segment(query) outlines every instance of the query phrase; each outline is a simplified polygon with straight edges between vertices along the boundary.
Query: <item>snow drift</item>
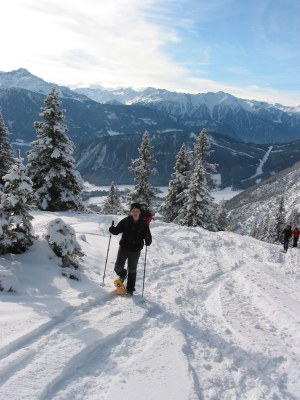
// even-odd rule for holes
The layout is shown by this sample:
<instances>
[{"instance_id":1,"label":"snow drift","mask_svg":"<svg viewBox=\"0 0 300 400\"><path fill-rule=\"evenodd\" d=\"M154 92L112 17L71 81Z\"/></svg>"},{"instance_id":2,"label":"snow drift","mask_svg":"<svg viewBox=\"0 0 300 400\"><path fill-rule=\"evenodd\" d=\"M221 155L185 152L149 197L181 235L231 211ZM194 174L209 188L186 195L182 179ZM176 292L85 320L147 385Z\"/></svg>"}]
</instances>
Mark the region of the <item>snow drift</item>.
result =
<instances>
[{"instance_id":1,"label":"snow drift","mask_svg":"<svg viewBox=\"0 0 300 400\"><path fill-rule=\"evenodd\" d=\"M54 399L116 400L121 398L135 400L165 399L180 400L211 399L298 399L300 391L300 294L299 249L291 249L284 255L280 247L261 242L249 237L227 232L212 233L199 228L187 228L155 221L151 223L153 242L148 251L144 302L140 302L144 259L142 254L138 271L137 294L131 298L115 296L113 286L114 274L113 269L119 238L112 237L107 267L105 286L101 286L109 236L108 228L113 218L116 223L122 216L101 216L93 214L35 212L34 227L40 237L25 254L0 257L0 280L6 274L16 292L0 292L1 343L0 352L0 398L13 400ZM60 258L56 257L43 237L49 222L56 217L62 219L73 227L83 251L86 255L77 271L79 282L63 277Z\"/></svg>"}]
</instances>

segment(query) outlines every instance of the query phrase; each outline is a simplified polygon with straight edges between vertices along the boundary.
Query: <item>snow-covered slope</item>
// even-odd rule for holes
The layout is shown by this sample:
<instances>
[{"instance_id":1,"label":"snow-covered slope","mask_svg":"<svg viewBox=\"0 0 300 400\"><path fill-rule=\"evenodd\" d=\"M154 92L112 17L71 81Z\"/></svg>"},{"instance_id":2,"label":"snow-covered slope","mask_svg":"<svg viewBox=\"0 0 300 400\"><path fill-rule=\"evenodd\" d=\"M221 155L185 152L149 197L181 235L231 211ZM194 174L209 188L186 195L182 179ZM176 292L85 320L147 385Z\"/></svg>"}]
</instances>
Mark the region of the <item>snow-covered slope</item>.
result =
<instances>
[{"instance_id":1,"label":"snow-covered slope","mask_svg":"<svg viewBox=\"0 0 300 400\"><path fill-rule=\"evenodd\" d=\"M275 220L280 200L283 196L286 215L286 223L289 223L289 217L294 208L300 212L300 164L298 161L292 168L282 171L271 178L258 185L253 186L238 195L227 202L227 207L230 212L231 221L229 229L233 231L242 234L250 234L253 229L265 219L270 221Z\"/></svg>"},{"instance_id":2,"label":"snow-covered slope","mask_svg":"<svg viewBox=\"0 0 300 400\"><path fill-rule=\"evenodd\" d=\"M146 271L144 302L141 296L144 261L144 250L140 259L136 295L132 298L116 297L112 283L114 278L113 265L116 256L119 238L112 237L104 288L100 286L104 267L108 242L108 228L113 217L117 222L121 217L66 213L36 213L34 222L37 233L43 234L48 221L58 216L73 226L77 233L77 237L86 255L78 274L79 282L61 277L59 262L41 237L29 251L22 255L0 257L0 277L6 274L17 290L16 293L1 293L0 398L13 400L58 399L82 400L157 399L188 400L204 399L233 400L298 399L300 391L300 343L299 338L300 304L300 251L295 249L285 255L275 246L227 232L211 233L199 228L185 228L156 221L150 223L154 241L148 251Z\"/></svg>"},{"instance_id":3,"label":"snow-covered slope","mask_svg":"<svg viewBox=\"0 0 300 400\"><path fill-rule=\"evenodd\" d=\"M98 85L97 86L93 86L89 88L80 88L73 90L76 92L84 95L95 101L103 104L107 103L111 103L113 102L123 104L130 104L133 98L135 98L140 93L130 88L118 89L108 89Z\"/></svg>"}]
</instances>

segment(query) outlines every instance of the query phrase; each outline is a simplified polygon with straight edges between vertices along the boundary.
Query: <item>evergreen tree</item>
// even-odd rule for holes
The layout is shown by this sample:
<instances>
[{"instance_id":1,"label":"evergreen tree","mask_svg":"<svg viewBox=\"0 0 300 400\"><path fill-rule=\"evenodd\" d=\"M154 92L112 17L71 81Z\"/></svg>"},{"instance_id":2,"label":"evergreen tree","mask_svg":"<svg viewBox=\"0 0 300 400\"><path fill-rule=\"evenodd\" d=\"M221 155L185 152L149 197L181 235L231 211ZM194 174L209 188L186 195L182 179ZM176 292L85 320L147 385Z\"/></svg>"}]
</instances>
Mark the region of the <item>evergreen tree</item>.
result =
<instances>
[{"instance_id":1,"label":"evergreen tree","mask_svg":"<svg viewBox=\"0 0 300 400\"><path fill-rule=\"evenodd\" d=\"M10 251L7 249L11 247L11 242L9 239L8 229L9 221L8 223L9 217L10 215L3 210L2 208L2 204L1 204L3 197L3 193L2 189L5 189L2 187L0 187L0 255Z\"/></svg>"},{"instance_id":2,"label":"evergreen tree","mask_svg":"<svg viewBox=\"0 0 300 400\"><path fill-rule=\"evenodd\" d=\"M134 180L136 183L134 188L129 194L129 202L131 203L138 202L146 205L149 207L152 205L155 194L155 190L153 186L149 183L149 178L157 173L157 171L155 168L151 169L152 164L156 163L156 161L152 155L152 151L153 147L150 146L150 140L148 132L145 132L143 136L141 147L138 150L139 154L139 158L132 160L131 167L129 167L129 172L132 172L134 176Z\"/></svg>"},{"instance_id":3,"label":"evergreen tree","mask_svg":"<svg viewBox=\"0 0 300 400\"><path fill-rule=\"evenodd\" d=\"M270 233L271 229L269 227L270 221L268 216L264 216L264 217L258 224L255 238L262 241L268 242L272 242L272 238L270 238Z\"/></svg>"},{"instance_id":4,"label":"evergreen tree","mask_svg":"<svg viewBox=\"0 0 300 400\"><path fill-rule=\"evenodd\" d=\"M0 109L0 186L3 186L4 182L3 177L7 173L14 162L12 148L9 142L8 134L8 130L5 125L3 117L1 107Z\"/></svg>"},{"instance_id":5,"label":"evergreen tree","mask_svg":"<svg viewBox=\"0 0 300 400\"><path fill-rule=\"evenodd\" d=\"M275 242L281 242L282 234L285 224L285 216L286 218L285 212L284 201L284 197L282 196L279 200L278 210L277 210L275 218L275 229L274 234L275 238Z\"/></svg>"},{"instance_id":6,"label":"evergreen tree","mask_svg":"<svg viewBox=\"0 0 300 400\"><path fill-rule=\"evenodd\" d=\"M225 205L226 202L224 200L222 201L221 201L218 207L217 215L216 220L216 226L218 231L225 231L227 227L228 223L228 214Z\"/></svg>"},{"instance_id":7,"label":"evergreen tree","mask_svg":"<svg viewBox=\"0 0 300 400\"><path fill-rule=\"evenodd\" d=\"M1 195L0 200L0 219L3 223L0 232L0 253L4 253L8 252L15 253L19 253L24 251L33 244L34 236L33 228L31 222L33 218L30 214L32 197L32 182L25 173L25 167L22 162L21 158L15 160L15 162L7 174L3 178L5 182L4 191Z\"/></svg>"},{"instance_id":8,"label":"evergreen tree","mask_svg":"<svg viewBox=\"0 0 300 400\"><path fill-rule=\"evenodd\" d=\"M209 137L208 136L206 129L202 129L202 130L199 135L198 142L199 143L196 142L195 154L195 158L199 157L202 161L204 167L207 187L208 187L209 191L215 190L216 186L215 182L213 179L213 174L214 172L215 174L217 165L215 164L208 163L207 159L212 152L211 147L211 141Z\"/></svg>"},{"instance_id":9,"label":"evergreen tree","mask_svg":"<svg viewBox=\"0 0 300 400\"><path fill-rule=\"evenodd\" d=\"M103 205L102 209L102 213L108 215L119 215L124 213L121 203L117 187L113 181L112 183L107 198Z\"/></svg>"},{"instance_id":10,"label":"evergreen tree","mask_svg":"<svg viewBox=\"0 0 300 400\"><path fill-rule=\"evenodd\" d=\"M32 180L35 193L35 197L38 207L43 210L56 211L71 210L79 210L83 209L80 196L83 185L80 175L74 168L75 159L72 156L74 149L74 145L68 137L67 133L68 129L64 123L64 118L65 110L59 110L60 102L58 93L54 87L45 100L45 104L40 115L44 120L44 122L35 122L37 138L32 144L32 148L28 153L28 158L29 162L27 167L28 174Z\"/></svg>"},{"instance_id":11,"label":"evergreen tree","mask_svg":"<svg viewBox=\"0 0 300 400\"><path fill-rule=\"evenodd\" d=\"M259 224L257 220L255 220L254 224L251 229L250 233L250 237L251 236L255 238L258 238L258 226Z\"/></svg>"},{"instance_id":12,"label":"evergreen tree","mask_svg":"<svg viewBox=\"0 0 300 400\"><path fill-rule=\"evenodd\" d=\"M176 161L173 174L169 183L168 192L164 203L160 209L160 212L163 216L163 220L166 222L170 222L174 221L183 205L184 200L184 196L181 196L187 188L188 184L188 178L191 172L192 168L192 162L191 153L187 151L185 144L183 144L179 152L176 157Z\"/></svg>"},{"instance_id":13,"label":"evergreen tree","mask_svg":"<svg viewBox=\"0 0 300 400\"><path fill-rule=\"evenodd\" d=\"M197 138L194 148L194 168L190 178L188 186L184 193L184 202L182 207L179 211L176 221L181 225L192 226L199 226L211 230L216 230L214 219L215 219L215 207L213 203L213 199L210 193L215 186L212 175L215 170L215 165L207 163L206 158L211 154L210 145L210 141L206 134L206 130L202 130Z\"/></svg>"},{"instance_id":14,"label":"evergreen tree","mask_svg":"<svg viewBox=\"0 0 300 400\"><path fill-rule=\"evenodd\" d=\"M298 210L294 207L293 207L287 219L293 230L297 226L299 230L300 224L300 214Z\"/></svg>"},{"instance_id":15,"label":"evergreen tree","mask_svg":"<svg viewBox=\"0 0 300 400\"><path fill-rule=\"evenodd\" d=\"M262 239L270 243L276 243L276 235L273 233L276 232L276 222L275 218L271 218L266 217L266 226L265 239Z\"/></svg>"}]
</instances>

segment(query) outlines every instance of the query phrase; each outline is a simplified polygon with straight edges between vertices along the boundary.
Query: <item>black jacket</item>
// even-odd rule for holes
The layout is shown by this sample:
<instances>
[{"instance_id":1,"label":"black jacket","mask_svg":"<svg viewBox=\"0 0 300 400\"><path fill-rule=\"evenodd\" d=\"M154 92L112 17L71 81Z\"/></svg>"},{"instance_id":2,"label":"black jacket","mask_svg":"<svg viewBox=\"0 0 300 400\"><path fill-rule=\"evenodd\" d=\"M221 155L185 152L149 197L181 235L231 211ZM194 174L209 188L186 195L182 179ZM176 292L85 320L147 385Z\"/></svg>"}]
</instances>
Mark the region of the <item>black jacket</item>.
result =
<instances>
[{"instance_id":1,"label":"black jacket","mask_svg":"<svg viewBox=\"0 0 300 400\"><path fill-rule=\"evenodd\" d=\"M292 236L292 232L291 228L285 228L282 233L284 237L284 240L287 240L291 238Z\"/></svg>"},{"instance_id":2,"label":"black jacket","mask_svg":"<svg viewBox=\"0 0 300 400\"><path fill-rule=\"evenodd\" d=\"M122 233L121 239L119 243L122 248L129 251L139 251L143 248L144 242L148 247L152 242L152 238L149 226L143 219L138 220L136 223L130 215L120 221L116 226L110 226L109 231L114 235L119 235L117 234Z\"/></svg>"}]
</instances>

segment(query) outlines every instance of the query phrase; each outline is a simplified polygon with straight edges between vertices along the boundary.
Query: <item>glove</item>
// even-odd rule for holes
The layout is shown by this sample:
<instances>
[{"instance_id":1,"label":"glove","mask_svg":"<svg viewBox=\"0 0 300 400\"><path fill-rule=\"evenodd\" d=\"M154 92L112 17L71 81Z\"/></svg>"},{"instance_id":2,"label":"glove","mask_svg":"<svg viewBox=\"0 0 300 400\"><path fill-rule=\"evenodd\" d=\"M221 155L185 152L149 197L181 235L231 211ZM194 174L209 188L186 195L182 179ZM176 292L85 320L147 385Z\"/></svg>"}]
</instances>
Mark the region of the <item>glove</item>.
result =
<instances>
[{"instance_id":1,"label":"glove","mask_svg":"<svg viewBox=\"0 0 300 400\"><path fill-rule=\"evenodd\" d=\"M112 224L109 228L109 232L113 234L115 230L114 221L112 221Z\"/></svg>"},{"instance_id":2,"label":"glove","mask_svg":"<svg viewBox=\"0 0 300 400\"><path fill-rule=\"evenodd\" d=\"M145 244L146 246L150 246L152 242L152 239L150 238L145 238Z\"/></svg>"}]
</instances>

